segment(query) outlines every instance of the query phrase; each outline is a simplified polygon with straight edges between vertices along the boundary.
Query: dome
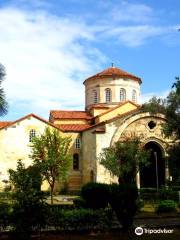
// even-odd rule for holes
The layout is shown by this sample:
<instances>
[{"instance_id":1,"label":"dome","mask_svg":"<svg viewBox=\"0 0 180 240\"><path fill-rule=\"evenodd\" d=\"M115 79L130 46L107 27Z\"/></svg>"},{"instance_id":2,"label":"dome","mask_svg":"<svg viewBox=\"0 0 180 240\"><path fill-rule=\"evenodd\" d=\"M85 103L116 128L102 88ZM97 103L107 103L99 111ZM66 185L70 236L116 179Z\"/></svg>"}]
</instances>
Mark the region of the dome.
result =
<instances>
[{"instance_id":1,"label":"dome","mask_svg":"<svg viewBox=\"0 0 180 240\"><path fill-rule=\"evenodd\" d=\"M137 103L139 102L140 94L140 86L142 82L140 78L132 74L120 69L116 67L110 67L94 75L89 77L84 81L85 89L85 106L87 110L93 108L91 107L95 107L97 112L98 111L104 111L103 109L99 110L97 110L96 106L100 104L109 108L114 107L123 102L128 100Z\"/></svg>"},{"instance_id":2,"label":"dome","mask_svg":"<svg viewBox=\"0 0 180 240\"><path fill-rule=\"evenodd\" d=\"M98 79L111 78L115 79L120 77L128 79L131 79L139 82L140 85L142 83L141 78L138 77L125 71L120 69L116 67L111 67L109 68L108 68L88 78L84 81L84 83L89 80L94 79Z\"/></svg>"}]
</instances>

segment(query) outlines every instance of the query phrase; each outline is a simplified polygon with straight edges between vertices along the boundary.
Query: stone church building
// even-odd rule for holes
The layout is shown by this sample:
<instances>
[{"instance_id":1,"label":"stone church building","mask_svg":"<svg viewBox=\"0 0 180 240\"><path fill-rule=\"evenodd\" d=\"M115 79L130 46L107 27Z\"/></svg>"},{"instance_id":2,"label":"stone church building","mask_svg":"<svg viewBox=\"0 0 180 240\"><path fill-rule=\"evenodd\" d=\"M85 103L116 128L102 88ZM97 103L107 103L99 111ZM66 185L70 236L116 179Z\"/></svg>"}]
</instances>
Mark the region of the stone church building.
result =
<instances>
[{"instance_id":1,"label":"stone church building","mask_svg":"<svg viewBox=\"0 0 180 240\"><path fill-rule=\"evenodd\" d=\"M159 185L165 185L165 180L169 178L168 162L165 159L167 147L172 144L171 140L164 137L161 130L161 126L166 120L162 114L153 115L149 113L142 112L139 104L141 80L140 78L115 67L111 67L86 79L83 84L85 85L85 111L57 110L50 110L49 120L43 119L34 114L30 114L14 121L4 122L0 122L0 185L3 180L8 178L7 170L10 168L15 168L19 158L23 160L28 167L32 161L29 157L31 149L30 145L33 137L44 132L44 130L47 126L58 129L62 136L71 136L72 140L70 149L72 156L72 165L68 180L68 189L74 191L80 189L82 185L90 181L110 183L116 181L103 166L99 164L98 157L104 148L111 146L118 141L122 141L134 135L139 136L146 149L152 149L151 160L151 165L137 174L137 187L156 187L157 181ZM48 186L44 184L44 190Z\"/></svg>"}]
</instances>

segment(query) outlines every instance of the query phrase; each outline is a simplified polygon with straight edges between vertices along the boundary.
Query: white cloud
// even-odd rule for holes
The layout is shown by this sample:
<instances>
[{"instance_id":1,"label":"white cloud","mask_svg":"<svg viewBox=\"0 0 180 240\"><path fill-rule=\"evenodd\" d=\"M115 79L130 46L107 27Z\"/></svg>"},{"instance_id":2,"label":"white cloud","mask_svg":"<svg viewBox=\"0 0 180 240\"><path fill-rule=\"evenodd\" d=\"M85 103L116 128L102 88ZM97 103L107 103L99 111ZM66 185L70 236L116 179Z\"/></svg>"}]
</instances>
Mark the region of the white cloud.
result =
<instances>
[{"instance_id":1,"label":"white cloud","mask_svg":"<svg viewBox=\"0 0 180 240\"><path fill-rule=\"evenodd\" d=\"M0 30L1 34L0 41L0 62L6 67L7 75L4 85L5 90L10 103L10 111L16 111L14 103L16 101L16 107L20 106L24 100L24 109L33 109L39 111L44 115L47 109L68 106L76 105L83 107L84 99L84 93L82 85L85 76L96 71L98 67L105 59L104 55L92 47L86 44L87 40L90 44L94 37L93 34L83 22L73 22L69 19L52 16L42 11L34 13L10 8L0 9ZM96 65L93 63L96 59Z\"/></svg>"},{"instance_id":2,"label":"white cloud","mask_svg":"<svg viewBox=\"0 0 180 240\"><path fill-rule=\"evenodd\" d=\"M117 21L124 22L142 23L147 22L153 21L155 18L155 14L153 9L149 6L144 4L136 3L132 3L125 1L121 1L118 5L117 3L115 8L114 6L113 9L111 12L112 18Z\"/></svg>"},{"instance_id":3,"label":"white cloud","mask_svg":"<svg viewBox=\"0 0 180 240\"><path fill-rule=\"evenodd\" d=\"M84 16L77 16L72 14L71 17L56 16L47 11L46 1L40 0L31 0L31 5L33 2L33 9L29 8L25 8L17 9L17 4L25 5L25 0L17 1L13 0L10 8L0 8L0 62L6 67L7 75L6 80L3 85L10 104L10 112L33 112L41 115L47 117L50 109L72 108L75 109L78 107L82 109L84 104L84 90L82 83L85 78L99 70L108 58L98 49L98 45L95 46L96 41L103 46L103 41L109 41L130 47L135 47L140 46L145 43L150 39L156 37L161 37L176 32L179 25L175 26L164 27L152 24L154 13L152 9L146 5L138 4L131 4L122 0L121 8L117 8L117 13L106 5L109 11L105 11L104 20L93 19L92 24L87 24ZM140 25L139 20L142 20ZM112 21L109 20L111 16Z\"/></svg>"},{"instance_id":4,"label":"white cloud","mask_svg":"<svg viewBox=\"0 0 180 240\"><path fill-rule=\"evenodd\" d=\"M149 40L156 37L161 37L166 36L169 34L171 34L177 31L174 26L165 27L148 25L137 25L133 26L121 26L115 27L111 29L106 30L105 36L111 37L115 37L117 40L118 41L129 47L135 47L140 46L144 44Z\"/></svg>"},{"instance_id":5,"label":"white cloud","mask_svg":"<svg viewBox=\"0 0 180 240\"><path fill-rule=\"evenodd\" d=\"M142 104L149 101L151 98L155 96L155 97L165 99L168 95L170 91L171 90L164 90L166 91L158 92L153 92L149 93L141 94L140 99L140 103Z\"/></svg>"}]
</instances>

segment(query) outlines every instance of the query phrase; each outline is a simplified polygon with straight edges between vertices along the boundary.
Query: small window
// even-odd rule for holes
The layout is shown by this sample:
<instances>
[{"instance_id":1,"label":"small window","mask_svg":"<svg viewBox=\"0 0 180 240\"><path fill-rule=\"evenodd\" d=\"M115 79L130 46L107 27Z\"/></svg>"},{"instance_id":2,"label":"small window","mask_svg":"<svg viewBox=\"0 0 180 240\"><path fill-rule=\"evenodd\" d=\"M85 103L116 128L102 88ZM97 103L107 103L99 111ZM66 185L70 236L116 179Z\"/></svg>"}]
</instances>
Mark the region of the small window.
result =
<instances>
[{"instance_id":1,"label":"small window","mask_svg":"<svg viewBox=\"0 0 180 240\"><path fill-rule=\"evenodd\" d=\"M31 129L29 133L29 142L32 142L33 139L36 135L36 131L33 129Z\"/></svg>"},{"instance_id":2,"label":"small window","mask_svg":"<svg viewBox=\"0 0 180 240\"><path fill-rule=\"evenodd\" d=\"M93 103L97 103L98 102L98 98L97 91L95 90L93 90Z\"/></svg>"},{"instance_id":3,"label":"small window","mask_svg":"<svg viewBox=\"0 0 180 240\"><path fill-rule=\"evenodd\" d=\"M79 170L79 154L75 153L73 156L73 170Z\"/></svg>"},{"instance_id":4,"label":"small window","mask_svg":"<svg viewBox=\"0 0 180 240\"><path fill-rule=\"evenodd\" d=\"M148 124L148 126L150 129L154 129L156 127L156 123L154 121L150 121Z\"/></svg>"},{"instance_id":5,"label":"small window","mask_svg":"<svg viewBox=\"0 0 180 240\"><path fill-rule=\"evenodd\" d=\"M105 99L106 103L112 102L111 101L111 89L107 88L106 90L105 88Z\"/></svg>"},{"instance_id":6,"label":"small window","mask_svg":"<svg viewBox=\"0 0 180 240\"><path fill-rule=\"evenodd\" d=\"M123 88L121 88L120 91L120 102L122 102L126 100L126 90Z\"/></svg>"},{"instance_id":7,"label":"small window","mask_svg":"<svg viewBox=\"0 0 180 240\"><path fill-rule=\"evenodd\" d=\"M76 138L75 143L75 147L76 149L80 149L81 145L80 138Z\"/></svg>"},{"instance_id":8,"label":"small window","mask_svg":"<svg viewBox=\"0 0 180 240\"><path fill-rule=\"evenodd\" d=\"M90 181L93 182L94 182L94 171L92 169L90 172Z\"/></svg>"},{"instance_id":9,"label":"small window","mask_svg":"<svg viewBox=\"0 0 180 240\"><path fill-rule=\"evenodd\" d=\"M132 100L133 102L137 102L137 95L136 90L133 90L132 93Z\"/></svg>"}]
</instances>

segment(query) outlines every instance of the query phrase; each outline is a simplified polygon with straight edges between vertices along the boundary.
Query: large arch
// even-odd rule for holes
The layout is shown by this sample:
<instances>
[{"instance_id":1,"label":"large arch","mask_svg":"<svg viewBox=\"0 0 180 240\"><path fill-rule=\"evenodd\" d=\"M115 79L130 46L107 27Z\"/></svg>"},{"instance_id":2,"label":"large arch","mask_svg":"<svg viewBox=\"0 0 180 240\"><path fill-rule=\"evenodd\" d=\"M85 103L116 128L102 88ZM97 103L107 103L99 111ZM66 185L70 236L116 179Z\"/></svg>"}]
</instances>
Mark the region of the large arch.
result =
<instances>
[{"instance_id":1,"label":"large arch","mask_svg":"<svg viewBox=\"0 0 180 240\"><path fill-rule=\"evenodd\" d=\"M116 122L117 128L111 140L110 145L113 146L115 142L120 141L124 141L130 137L136 136L140 137L140 139L143 145L144 146L149 149L152 149L153 152L157 152L157 163L159 166L158 178L159 186L165 184L165 179L169 179L169 171L167 162L165 161L166 153L167 146L172 143L172 139L165 138L162 132L162 123L166 122L165 116L161 114L139 113L141 112L128 116L122 119L120 119ZM143 179L142 173L139 172L137 175L136 180L138 188L142 186L151 187L156 187L156 176L153 176L153 179L150 184L145 178ZM151 155L151 166L146 172L150 171L154 173L155 166L154 163L154 159ZM144 174L145 176L148 174Z\"/></svg>"},{"instance_id":2,"label":"large arch","mask_svg":"<svg viewBox=\"0 0 180 240\"><path fill-rule=\"evenodd\" d=\"M151 140L144 144L145 149L149 150L150 152L150 162L148 166L143 168L140 172L140 186L143 187L150 187L157 188L157 189L163 185L165 185L166 175L166 168L165 155L165 151L162 145L161 145L156 141Z\"/></svg>"},{"instance_id":3,"label":"large arch","mask_svg":"<svg viewBox=\"0 0 180 240\"><path fill-rule=\"evenodd\" d=\"M119 126L116 130L111 140L110 146L111 144L111 146L120 139L124 131L129 128L129 126L133 124L135 122L139 120L145 119L149 119L149 121L153 119L159 120L163 122L166 122L165 116L162 114L151 114L147 112L145 113L136 113L132 115L130 115L124 118L119 122ZM151 136L154 137L154 131L149 129L148 128L148 132L151 133ZM163 136L159 136L159 138L163 139L164 138Z\"/></svg>"}]
</instances>

